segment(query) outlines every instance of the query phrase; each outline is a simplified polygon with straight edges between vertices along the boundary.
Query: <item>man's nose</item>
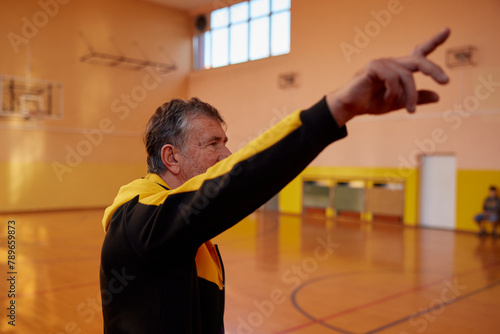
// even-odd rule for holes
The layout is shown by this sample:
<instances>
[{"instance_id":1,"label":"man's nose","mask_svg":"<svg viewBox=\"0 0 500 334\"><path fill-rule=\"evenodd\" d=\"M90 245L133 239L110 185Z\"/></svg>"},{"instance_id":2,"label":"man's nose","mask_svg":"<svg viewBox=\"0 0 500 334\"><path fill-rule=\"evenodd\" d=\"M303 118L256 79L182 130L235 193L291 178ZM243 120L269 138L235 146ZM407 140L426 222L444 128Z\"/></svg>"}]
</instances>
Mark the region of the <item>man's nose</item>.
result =
<instances>
[{"instance_id":1,"label":"man's nose","mask_svg":"<svg viewBox=\"0 0 500 334\"><path fill-rule=\"evenodd\" d=\"M224 148L223 148L221 153L219 154L218 161L220 161L230 156L232 153L225 145Z\"/></svg>"}]
</instances>

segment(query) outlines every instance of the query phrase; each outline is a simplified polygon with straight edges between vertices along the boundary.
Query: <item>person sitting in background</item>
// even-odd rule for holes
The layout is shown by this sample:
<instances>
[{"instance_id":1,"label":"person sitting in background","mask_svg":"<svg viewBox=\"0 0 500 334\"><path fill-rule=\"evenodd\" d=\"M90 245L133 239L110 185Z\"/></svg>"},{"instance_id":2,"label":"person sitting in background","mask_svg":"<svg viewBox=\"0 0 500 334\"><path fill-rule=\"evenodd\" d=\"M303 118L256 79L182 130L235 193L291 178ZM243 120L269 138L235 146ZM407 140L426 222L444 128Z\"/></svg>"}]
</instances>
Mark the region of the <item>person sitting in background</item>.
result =
<instances>
[{"instance_id":1,"label":"person sitting in background","mask_svg":"<svg viewBox=\"0 0 500 334\"><path fill-rule=\"evenodd\" d=\"M498 224L498 221L500 209L500 199L497 194L497 188L494 186L490 186L489 191L489 195L484 201L483 207L483 211L474 217L475 222L478 224L480 230L478 234L479 236L483 236L488 234L485 227L485 222L491 222L493 226L492 227L492 235L496 237L497 235L496 228Z\"/></svg>"}]
</instances>

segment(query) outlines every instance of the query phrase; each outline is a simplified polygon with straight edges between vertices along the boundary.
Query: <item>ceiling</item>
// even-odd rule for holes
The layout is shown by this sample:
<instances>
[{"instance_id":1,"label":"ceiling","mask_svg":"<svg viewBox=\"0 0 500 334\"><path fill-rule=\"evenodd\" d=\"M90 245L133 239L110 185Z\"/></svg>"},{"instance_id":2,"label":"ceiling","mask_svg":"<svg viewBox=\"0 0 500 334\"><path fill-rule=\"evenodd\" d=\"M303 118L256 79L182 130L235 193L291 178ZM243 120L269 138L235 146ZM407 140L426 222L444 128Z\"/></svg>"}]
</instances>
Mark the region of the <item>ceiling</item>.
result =
<instances>
[{"instance_id":1,"label":"ceiling","mask_svg":"<svg viewBox=\"0 0 500 334\"><path fill-rule=\"evenodd\" d=\"M168 0L142 0L145 1L161 4L170 7L185 11L193 11L196 9L203 7L207 7L217 2L230 2L226 0ZM224 6L219 6L222 7Z\"/></svg>"}]
</instances>

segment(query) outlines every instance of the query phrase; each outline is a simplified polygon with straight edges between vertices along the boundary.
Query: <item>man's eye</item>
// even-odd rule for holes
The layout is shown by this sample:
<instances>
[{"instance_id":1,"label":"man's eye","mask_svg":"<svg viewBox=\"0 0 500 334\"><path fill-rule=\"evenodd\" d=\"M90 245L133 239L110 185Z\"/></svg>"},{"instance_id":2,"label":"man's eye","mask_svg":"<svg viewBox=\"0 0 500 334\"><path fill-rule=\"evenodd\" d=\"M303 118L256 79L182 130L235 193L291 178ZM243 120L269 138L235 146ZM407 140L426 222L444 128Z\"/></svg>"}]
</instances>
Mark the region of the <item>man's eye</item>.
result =
<instances>
[{"instance_id":1,"label":"man's eye","mask_svg":"<svg viewBox=\"0 0 500 334\"><path fill-rule=\"evenodd\" d=\"M209 145L214 146L218 145L217 144L217 142L213 142Z\"/></svg>"}]
</instances>

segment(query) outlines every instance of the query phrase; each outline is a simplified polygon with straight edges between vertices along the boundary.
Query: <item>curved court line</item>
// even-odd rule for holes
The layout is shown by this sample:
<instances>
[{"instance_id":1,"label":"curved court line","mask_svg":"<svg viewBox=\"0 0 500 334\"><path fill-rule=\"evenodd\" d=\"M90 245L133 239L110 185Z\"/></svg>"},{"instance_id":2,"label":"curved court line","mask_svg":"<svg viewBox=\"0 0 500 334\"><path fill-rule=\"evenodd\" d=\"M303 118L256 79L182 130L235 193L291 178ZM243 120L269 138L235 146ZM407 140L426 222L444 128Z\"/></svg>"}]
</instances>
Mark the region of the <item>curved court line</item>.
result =
<instances>
[{"instance_id":1,"label":"curved court line","mask_svg":"<svg viewBox=\"0 0 500 334\"><path fill-rule=\"evenodd\" d=\"M455 275L448 276L435 281L406 290L400 292L371 302L319 318L313 316L306 312L303 308L299 306L296 300L296 296L299 291L306 286L319 281L334 277L347 276L361 274L374 274L389 273L387 272L379 272L367 273L359 272L342 275L335 274L318 277L305 282L296 287L292 293L291 297L293 306L304 316L312 320L312 321L281 331L274 333L279 334L289 333L317 324L343 334L355 334L348 331L334 326L324 322L324 321L368 307L402 296L409 293L421 290L434 285L442 283L444 279L465 276L474 273L480 272L490 268L500 265L500 262L494 262L487 265L483 265L478 269L474 269ZM427 310L421 311L418 315L413 314L412 315L366 333L367 334L371 334L395 325L416 316L424 314L444 305L447 305L475 294L499 285L500 281L474 291L468 293L447 303L442 304Z\"/></svg>"},{"instance_id":2,"label":"curved court line","mask_svg":"<svg viewBox=\"0 0 500 334\"><path fill-rule=\"evenodd\" d=\"M357 306L332 314L320 318L316 318L308 313L301 307L298 304L296 300L296 296L300 289L312 283L330 278L333 276L338 278L338 275L326 275L306 282L297 287L292 294L291 298L294 306L299 312L313 321L287 330L287 331L279 333L285 333L290 332L316 324L344 334L354 334L354 333L334 326L324 322L324 321L357 311L365 308L385 302L389 300L397 298L409 293L440 283L442 283L442 279L435 281L407 290L402 291L392 295L382 298ZM386 274L390 272L372 272L368 273L362 272L358 272L357 275L365 274Z\"/></svg>"},{"instance_id":3,"label":"curved court line","mask_svg":"<svg viewBox=\"0 0 500 334\"><path fill-rule=\"evenodd\" d=\"M356 272L345 273L341 274L331 274L315 278L307 281L301 284L294 289L291 296L293 306L303 315L308 318L312 320L312 321L281 331L274 333L277 334L281 334L288 333L311 326L312 325L317 324L325 326L331 329L340 333L347 334L355 334L348 331L323 323L324 318L317 318L311 315L305 311L300 307L296 301L296 295L300 289L308 285L328 278L337 277L342 277L359 275L364 274L368 274L370 273L356 271Z\"/></svg>"},{"instance_id":4,"label":"curved court line","mask_svg":"<svg viewBox=\"0 0 500 334\"><path fill-rule=\"evenodd\" d=\"M458 301L479 293L490 289L500 285L500 281L494 283L478 289L470 292L461 296L457 297L453 300L441 303L414 314L397 320L375 329L368 332L365 334L373 334L394 326L402 322L408 321L413 318L426 314L434 310L454 303Z\"/></svg>"}]
</instances>

